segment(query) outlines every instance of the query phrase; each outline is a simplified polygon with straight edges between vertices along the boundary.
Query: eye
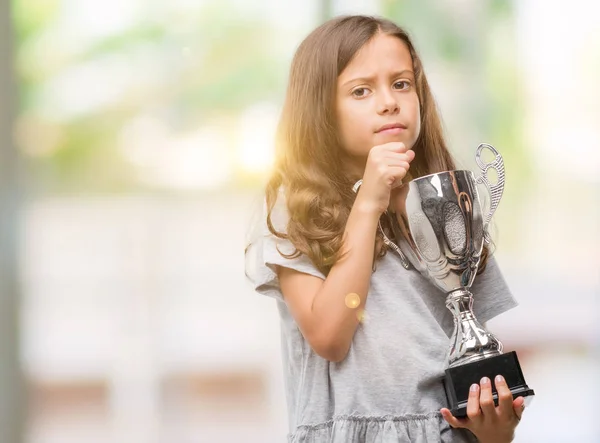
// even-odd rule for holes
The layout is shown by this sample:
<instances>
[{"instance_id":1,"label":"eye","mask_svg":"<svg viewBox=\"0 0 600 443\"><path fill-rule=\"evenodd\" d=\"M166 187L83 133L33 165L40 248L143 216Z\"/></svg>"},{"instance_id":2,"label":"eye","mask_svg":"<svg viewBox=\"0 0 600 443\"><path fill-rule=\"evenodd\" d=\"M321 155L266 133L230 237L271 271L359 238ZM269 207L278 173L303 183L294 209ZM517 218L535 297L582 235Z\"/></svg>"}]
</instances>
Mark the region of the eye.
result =
<instances>
[{"instance_id":1,"label":"eye","mask_svg":"<svg viewBox=\"0 0 600 443\"><path fill-rule=\"evenodd\" d=\"M370 89L362 87L361 88L357 88L352 91L352 95L357 98L361 98L367 96Z\"/></svg>"},{"instance_id":2,"label":"eye","mask_svg":"<svg viewBox=\"0 0 600 443\"><path fill-rule=\"evenodd\" d=\"M394 84L395 89L400 90L406 90L410 88L411 84L409 81L403 80L395 83Z\"/></svg>"}]
</instances>

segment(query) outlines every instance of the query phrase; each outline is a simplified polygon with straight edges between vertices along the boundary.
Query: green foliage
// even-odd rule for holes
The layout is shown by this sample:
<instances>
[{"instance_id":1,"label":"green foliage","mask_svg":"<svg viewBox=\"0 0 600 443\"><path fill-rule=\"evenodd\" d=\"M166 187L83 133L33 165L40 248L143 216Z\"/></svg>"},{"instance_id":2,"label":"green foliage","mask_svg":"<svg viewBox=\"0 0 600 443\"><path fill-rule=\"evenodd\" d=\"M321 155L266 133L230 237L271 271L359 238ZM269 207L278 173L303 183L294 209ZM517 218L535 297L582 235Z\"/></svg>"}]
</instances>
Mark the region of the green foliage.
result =
<instances>
[{"instance_id":1,"label":"green foliage","mask_svg":"<svg viewBox=\"0 0 600 443\"><path fill-rule=\"evenodd\" d=\"M37 119L48 119L47 87L57 78L76 67L91 66L102 72L104 60L121 60L124 67L140 79L116 101L103 104L83 114L52 122L59 126L62 134L58 145L42 156L26 158L31 172L36 172L37 179L45 181L42 187L49 191L66 189L91 190L126 190L138 187L134 166L128 163L118 149L118 135L125 125L140 114L151 112L165 121L174 135L195 129L219 115L235 115L248 106L259 101L275 101L283 95L285 76L285 65L276 50L274 32L263 19L242 16L227 2L210 2L199 12L175 15L152 21L142 17L128 29L93 42L73 54L52 46L53 36L60 31L57 26L61 4L58 0L17 0L14 5L14 16L17 32L17 66L20 91L19 104L21 112L35 115ZM107 82L111 73L106 71Z\"/></svg>"}]
</instances>

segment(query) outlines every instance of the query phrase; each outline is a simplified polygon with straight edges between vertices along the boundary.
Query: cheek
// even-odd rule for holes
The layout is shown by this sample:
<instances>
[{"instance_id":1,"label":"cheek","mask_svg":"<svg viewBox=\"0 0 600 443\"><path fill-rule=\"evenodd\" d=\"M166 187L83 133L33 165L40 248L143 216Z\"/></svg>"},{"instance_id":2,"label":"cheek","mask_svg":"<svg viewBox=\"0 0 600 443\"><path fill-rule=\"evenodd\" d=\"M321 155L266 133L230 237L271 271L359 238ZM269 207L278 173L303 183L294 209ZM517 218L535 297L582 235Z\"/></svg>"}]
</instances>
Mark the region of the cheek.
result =
<instances>
[{"instance_id":1,"label":"cheek","mask_svg":"<svg viewBox=\"0 0 600 443\"><path fill-rule=\"evenodd\" d=\"M352 149L350 145L354 145L361 142L363 138L367 135L368 123L369 120L365 118L365 112L358 106L339 107L338 121L340 132L345 145L347 148Z\"/></svg>"},{"instance_id":2,"label":"cheek","mask_svg":"<svg viewBox=\"0 0 600 443\"><path fill-rule=\"evenodd\" d=\"M416 124L415 123L416 132L417 137L420 132L421 126L421 122L420 107L417 106L415 114Z\"/></svg>"},{"instance_id":3,"label":"cheek","mask_svg":"<svg viewBox=\"0 0 600 443\"><path fill-rule=\"evenodd\" d=\"M364 110L362 110L362 107L355 103L351 103L346 105L342 110L342 117L345 121L348 128L353 128L357 123L361 122L364 118L363 113L364 115Z\"/></svg>"},{"instance_id":4,"label":"cheek","mask_svg":"<svg viewBox=\"0 0 600 443\"><path fill-rule=\"evenodd\" d=\"M415 130L413 136L414 140L412 141L415 142L418 137L420 133L421 127L420 104L418 100L417 98L413 106L412 112L411 112L414 123L414 126Z\"/></svg>"}]
</instances>

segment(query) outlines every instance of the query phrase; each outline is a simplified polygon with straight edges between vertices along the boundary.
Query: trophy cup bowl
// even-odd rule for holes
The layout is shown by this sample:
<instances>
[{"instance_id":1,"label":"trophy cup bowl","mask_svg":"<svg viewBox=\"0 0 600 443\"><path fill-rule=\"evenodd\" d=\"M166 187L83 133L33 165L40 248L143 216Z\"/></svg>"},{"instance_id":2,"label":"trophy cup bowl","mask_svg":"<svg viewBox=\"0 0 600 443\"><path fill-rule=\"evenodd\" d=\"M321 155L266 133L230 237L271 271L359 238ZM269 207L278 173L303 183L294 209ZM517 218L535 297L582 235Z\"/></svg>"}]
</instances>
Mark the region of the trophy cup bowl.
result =
<instances>
[{"instance_id":1,"label":"trophy cup bowl","mask_svg":"<svg viewBox=\"0 0 600 443\"><path fill-rule=\"evenodd\" d=\"M458 170L436 173L412 180L392 194L389 210L383 215L388 217L396 242L390 241L381 228L385 244L400 255L403 265L408 269L411 265L431 281L446 296L446 306L453 313L454 325L448 357L448 367L445 372L444 384L451 412L458 417L465 417L469 386L485 376L493 380L497 374L503 375L514 397L523 396L528 404L535 392L527 386L515 351L504 354L501 342L476 319L472 311L473 295L469 290L476 276L484 244L490 242L488 230L490 220L500 201L504 187L504 164L501 156L492 145L482 144L477 148L476 161L483 174L476 178L472 171ZM478 182L485 185L490 194L490 207L485 217L477 187ZM491 163L485 163L481 157L484 149L490 150L496 157ZM498 177L496 184L489 181L488 169L495 169ZM493 395L496 406L499 397L493 385Z\"/></svg>"}]
</instances>

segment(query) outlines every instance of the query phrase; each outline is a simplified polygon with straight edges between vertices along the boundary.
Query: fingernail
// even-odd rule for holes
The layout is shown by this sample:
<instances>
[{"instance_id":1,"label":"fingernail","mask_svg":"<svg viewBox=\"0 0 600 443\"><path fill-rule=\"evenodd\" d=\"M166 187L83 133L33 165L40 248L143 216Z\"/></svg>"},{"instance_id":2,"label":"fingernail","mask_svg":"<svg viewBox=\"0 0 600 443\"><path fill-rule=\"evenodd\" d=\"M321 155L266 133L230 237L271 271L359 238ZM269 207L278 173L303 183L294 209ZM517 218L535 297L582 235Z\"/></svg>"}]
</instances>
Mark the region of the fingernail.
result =
<instances>
[{"instance_id":1,"label":"fingernail","mask_svg":"<svg viewBox=\"0 0 600 443\"><path fill-rule=\"evenodd\" d=\"M503 376L499 375L498 374L495 378L495 382L498 383L503 383L504 381L504 380Z\"/></svg>"},{"instance_id":2,"label":"fingernail","mask_svg":"<svg viewBox=\"0 0 600 443\"><path fill-rule=\"evenodd\" d=\"M480 382L482 385L490 383L490 379L486 377L483 377Z\"/></svg>"},{"instance_id":3,"label":"fingernail","mask_svg":"<svg viewBox=\"0 0 600 443\"><path fill-rule=\"evenodd\" d=\"M478 385L476 384L472 384L470 387L470 391L472 392L476 392L478 389Z\"/></svg>"}]
</instances>

